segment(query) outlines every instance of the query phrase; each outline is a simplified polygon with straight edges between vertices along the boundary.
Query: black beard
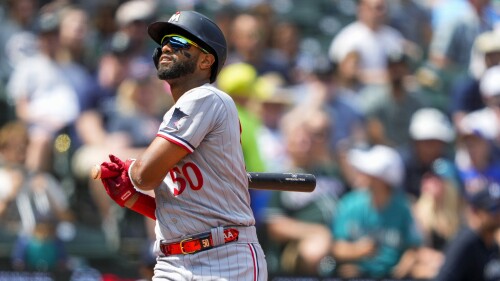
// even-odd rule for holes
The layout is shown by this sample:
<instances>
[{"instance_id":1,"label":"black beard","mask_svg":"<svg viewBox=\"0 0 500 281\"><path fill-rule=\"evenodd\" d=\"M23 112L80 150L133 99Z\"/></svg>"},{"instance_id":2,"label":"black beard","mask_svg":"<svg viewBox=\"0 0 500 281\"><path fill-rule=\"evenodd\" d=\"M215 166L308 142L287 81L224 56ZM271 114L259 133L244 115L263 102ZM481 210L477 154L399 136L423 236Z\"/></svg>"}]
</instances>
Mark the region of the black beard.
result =
<instances>
[{"instance_id":1,"label":"black beard","mask_svg":"<svg viewBox=\"0 0 500 281\"><path fill-rule=\"evenodd\" d=\"M194 73L196 68L196 60L194 59L183 62L178 62L175 58L171 61L172 65L171 67L162 66L160 63L157 73L157 77L161 80L167 80L174 79L190 74Z\"/></svg>"}]
</instances>

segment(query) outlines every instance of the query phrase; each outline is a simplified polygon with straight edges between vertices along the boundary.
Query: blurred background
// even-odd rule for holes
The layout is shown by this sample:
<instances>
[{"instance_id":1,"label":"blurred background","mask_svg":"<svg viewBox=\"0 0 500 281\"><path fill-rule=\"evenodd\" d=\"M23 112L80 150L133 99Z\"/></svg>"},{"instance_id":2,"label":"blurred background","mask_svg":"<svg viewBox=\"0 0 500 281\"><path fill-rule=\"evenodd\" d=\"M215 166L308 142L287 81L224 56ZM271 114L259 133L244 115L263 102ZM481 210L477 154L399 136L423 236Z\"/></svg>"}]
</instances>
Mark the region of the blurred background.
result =
<instances>
[{"instance_id":1,"label":"blurred background","mask_svg":"<svg viewBox=\"0 0 500 281\"><path fill-rule=\"evenodd\" d=\"M463 226L471 226L468 209L487 210L486 215L493 216L488 225L495 244L500 242L498 211L490 209L500 202L493 191L482 201L472 195L500 183L500 82L500 0L126 0L1 0L0 11L0 280L150 280L155 260L151 248L154 237L154 222L111 202L99 181L88 180L90 168L113 154L123 159L137 157L155 136L163 115L173 103L168 84L157 79L151 56L156 45L147 34L148 23L167 19L178 10L194 10L209 16L224 32L229 47L227 62L214 85L230 94L237 104L243 129L242 144L248 171L314 173L319 183L312 194L250 190L259 237L267 256L270 280L307 276L319 278L381 278L429 280L437 276L446 259L446 249Z\"/></svg>"}]
</instances>

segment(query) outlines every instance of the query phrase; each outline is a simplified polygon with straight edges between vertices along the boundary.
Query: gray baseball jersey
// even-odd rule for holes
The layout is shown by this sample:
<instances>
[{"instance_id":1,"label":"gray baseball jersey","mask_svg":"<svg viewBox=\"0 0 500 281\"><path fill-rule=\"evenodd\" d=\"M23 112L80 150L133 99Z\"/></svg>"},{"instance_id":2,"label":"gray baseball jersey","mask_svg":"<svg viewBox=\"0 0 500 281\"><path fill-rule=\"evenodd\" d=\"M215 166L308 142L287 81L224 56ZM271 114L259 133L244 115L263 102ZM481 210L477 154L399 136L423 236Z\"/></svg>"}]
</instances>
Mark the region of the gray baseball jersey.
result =
<instances>
[{"instance_id":1,"label":"gray baseball jersey","mask_svg":"<svg viewBox=\"0 0 500 281\"><path fill-rule=\"evenodd\" d=\"M157 206L156 215L157 219L155 231L158 239L168 242L177 241L185 236L204 232L218 226L254 226L255 220L250 205L250 198L248 192L248 182L240 141L241 130L237 110L233 101L227 94L208 84L204 84L187 92L179 98L175 104L165 115L157 135L186 149L189 153L169 173L160 187L155 190Z\"/></svg>"},{"instance_id":2,"label":"gray baseball jersey","mask_svg":"<svg viewBox=\"0 0 500 281\"><path fill-rule=\"evenodd\" d=\"M248 191L248 182L240 140L241 130L237 110L233 100L225 93L208 84L185 92L165 115L157 135L184 148L189 152L168 174L160 187L155 189L156 201L156 250L159 254L153 280L244 280L267 281L267 266L264 253L258 241L253 213L250 207L250 199ZM165 243L176 242L194 235L210 231L216 248L192 254L167 256L161 255L159 248L160 240ZM225 244L224 227L236 228L239 232L238 240Z\"/></svg>"}]
</instances>

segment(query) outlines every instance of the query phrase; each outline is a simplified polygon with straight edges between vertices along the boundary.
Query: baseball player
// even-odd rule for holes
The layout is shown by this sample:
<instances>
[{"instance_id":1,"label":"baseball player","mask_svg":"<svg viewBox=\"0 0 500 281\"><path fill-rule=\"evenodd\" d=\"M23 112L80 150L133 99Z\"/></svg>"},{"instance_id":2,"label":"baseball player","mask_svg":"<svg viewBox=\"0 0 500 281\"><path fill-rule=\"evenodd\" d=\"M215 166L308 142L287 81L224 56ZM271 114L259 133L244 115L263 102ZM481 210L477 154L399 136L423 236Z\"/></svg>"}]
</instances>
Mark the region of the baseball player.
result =
<instances>
[{"instance_id":1,"label":"baseball player","mask_svg":"<svg viewBox=\"0 0 500 281\"><path fill-rule=\"evenodd\" d=\"M212 85L226 60L227 45L223 34L216 24L202 14L192 11L177 12L166 22L156 22L149 25L148 32L152 39L161 46L154 51L153 58L160 79L169 82L175 103L165 115L156 137L142 155L136 160L131 159L123 161L110 154L110 162L101 163L101 179L109 196L117 203L156 220L156 238L155 249L158 255L153 280L267 280L267 267L264 254L256 235L255 220L249 203L248 183L240 141L241 130L235 104L229 96ZM155 198L149 196L141 191L154 190Z\"/></svg>"}]
</instances>

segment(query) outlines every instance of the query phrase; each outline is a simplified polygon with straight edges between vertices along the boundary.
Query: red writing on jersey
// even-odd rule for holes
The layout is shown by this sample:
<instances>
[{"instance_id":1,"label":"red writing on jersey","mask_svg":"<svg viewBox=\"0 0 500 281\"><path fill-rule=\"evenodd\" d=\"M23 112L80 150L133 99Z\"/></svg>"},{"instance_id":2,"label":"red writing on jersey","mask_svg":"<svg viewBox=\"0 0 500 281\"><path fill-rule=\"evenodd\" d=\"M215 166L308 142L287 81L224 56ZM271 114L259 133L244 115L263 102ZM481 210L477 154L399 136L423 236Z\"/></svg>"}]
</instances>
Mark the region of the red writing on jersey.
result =
<instances>
[{"instance_id":1,"label":"red writing on jersey","mask_svg":"<svg viewBox=\"0 0 500 281\"><path fill-rule=\"evenodd\" d=\"M171 178L173 183L178 186L174 189L174 195L176 196L182 194L188 185L193 190L198 190L202 188L204 180L200 169L195 164L191 162L187 162L181 167L175 167L171 170L169 172Z\"/></svg>"}]
</instances>

